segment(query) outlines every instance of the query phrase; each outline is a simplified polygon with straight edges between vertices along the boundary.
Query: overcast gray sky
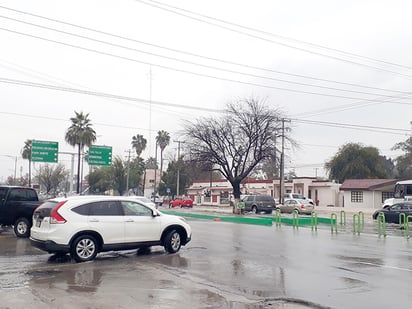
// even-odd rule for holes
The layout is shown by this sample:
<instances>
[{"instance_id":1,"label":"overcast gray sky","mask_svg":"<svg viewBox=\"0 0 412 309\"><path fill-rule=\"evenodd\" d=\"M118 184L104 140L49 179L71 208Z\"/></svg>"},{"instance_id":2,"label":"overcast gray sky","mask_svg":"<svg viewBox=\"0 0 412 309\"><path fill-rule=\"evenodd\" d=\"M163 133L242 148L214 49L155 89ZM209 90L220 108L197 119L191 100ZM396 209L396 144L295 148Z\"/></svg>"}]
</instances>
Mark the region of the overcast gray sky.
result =
<instances>
[{"instance_id":1,"label":"overcast gray sky","mask_svg":"<svg viewBox=\"0 0 412 309\"><path fill-rule=\"evenodd\" d=\"M265 100L268 105L279 108L292 119L293 135L302 147L287 150L290 159L286 163L286 170L294 169L299 176L324 176L322 165L346 142L357 142L377 147L383 155L393 158L400 154L390 150L395 143L405 140L410 131L412 63L411 57L412 2L407 0L341 1L328 0L292 1L259 0L251 1L202 1L174 0L159 2L143 0L95 1L82 0L58 1L0 0L0 128L1 132L0 181L13 174L16 156L17 177L28 172L27 161L22 161L20 153L26 139L33 139L59 142L59 151L74 152L74 148L65 143L64 134L75 111L88 112L98 136L96 145L112 145L114 155L126 156L133 135L142 134L148 139L148 149L143 155L147 157L154 154L154 140L158 130L168 130L173 140L181 139L179 132L184 122L203 116L217 115L227 102L251 96ZM169 156L175 154L177 145L173 142L166 150ZM61 154L58 160L68 164L71 156ZM60 90L50 90L55 85Z\"/></svg>"}]
</instances>

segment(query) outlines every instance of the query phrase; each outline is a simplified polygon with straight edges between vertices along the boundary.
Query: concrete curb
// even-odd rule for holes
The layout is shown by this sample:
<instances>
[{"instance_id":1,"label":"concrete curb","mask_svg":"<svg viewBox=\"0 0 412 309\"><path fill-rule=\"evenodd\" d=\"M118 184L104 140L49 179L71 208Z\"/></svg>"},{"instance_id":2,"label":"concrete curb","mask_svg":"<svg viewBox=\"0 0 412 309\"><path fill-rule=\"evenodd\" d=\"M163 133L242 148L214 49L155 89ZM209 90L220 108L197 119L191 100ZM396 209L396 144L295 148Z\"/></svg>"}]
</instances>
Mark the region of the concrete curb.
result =
<instances>
[{"instance_id":1,"label":"concrete curb","mask_svg":"<svg viewBox=\"0 0 412 309\"><path fill-rule=\"evenodd\" d=\"M215 215L208 215L196 213L183 212L169 211L162 211L162 213L176 215L184 217L187 217L203 219L207 219L215 221L220 221L238 223L248 224L261 225L267 225L271 226L273 221L271 217L253 217L237 216Z\"/></svg>"}]
</instances>

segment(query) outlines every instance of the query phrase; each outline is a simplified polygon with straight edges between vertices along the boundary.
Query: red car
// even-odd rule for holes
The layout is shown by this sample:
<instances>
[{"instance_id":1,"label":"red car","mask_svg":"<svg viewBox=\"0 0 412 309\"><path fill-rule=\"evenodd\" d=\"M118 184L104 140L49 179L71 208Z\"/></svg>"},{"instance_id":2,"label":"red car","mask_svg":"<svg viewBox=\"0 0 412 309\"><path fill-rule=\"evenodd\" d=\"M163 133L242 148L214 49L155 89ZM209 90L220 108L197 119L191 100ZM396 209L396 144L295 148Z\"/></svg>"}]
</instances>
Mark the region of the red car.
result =
<instances>
[{"instance_id":1,"label":"red car","mask_svg":"<svg viewBox=\"0 0 412 309\"><path fill-rule=\"evenodd\" d=\"M169 202L169 208L180 207L182 208L186 207L191 208L193 207L193 201L188 197L178 197Z\"/></svg>"}]
</instances>

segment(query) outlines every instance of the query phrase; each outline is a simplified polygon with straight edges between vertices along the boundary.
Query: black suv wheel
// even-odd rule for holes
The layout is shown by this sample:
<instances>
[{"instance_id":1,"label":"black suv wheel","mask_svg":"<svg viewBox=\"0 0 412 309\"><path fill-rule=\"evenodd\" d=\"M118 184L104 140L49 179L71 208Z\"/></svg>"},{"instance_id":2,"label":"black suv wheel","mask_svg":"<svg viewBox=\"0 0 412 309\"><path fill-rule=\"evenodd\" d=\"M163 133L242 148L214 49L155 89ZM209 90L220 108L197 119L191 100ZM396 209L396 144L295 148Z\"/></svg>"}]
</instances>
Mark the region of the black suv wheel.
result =
<instances>
[{"instance_id":1,"label":"black suv wheel","mask_svg":"<svg viewBox=\"0 0 412 309\"><path fill-rule=\"evenodd\" d=\"M25 238L30 236L30 223L28 219L21 217L23 218L18 218L14 224L14 231L17 237Z\"/></svg>"}]
</instances>

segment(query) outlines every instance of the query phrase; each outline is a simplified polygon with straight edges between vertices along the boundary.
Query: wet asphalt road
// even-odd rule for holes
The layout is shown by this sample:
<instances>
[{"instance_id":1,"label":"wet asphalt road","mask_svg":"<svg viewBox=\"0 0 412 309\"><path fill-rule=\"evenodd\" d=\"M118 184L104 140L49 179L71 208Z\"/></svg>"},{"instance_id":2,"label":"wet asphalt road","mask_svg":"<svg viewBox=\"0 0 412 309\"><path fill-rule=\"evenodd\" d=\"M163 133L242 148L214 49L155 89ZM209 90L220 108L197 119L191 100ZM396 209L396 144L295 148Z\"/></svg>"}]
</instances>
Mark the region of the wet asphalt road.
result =
<instances>
[{"instance_id":1,"label":"wet asphalt road","mask_svg":"<svg viewBox=\"0 0 412 309\"><path fill-rule=\"evenodd\" d=\"M328 226L321 226L316 232L307 227L294 228L286 225L269 227L200 220L189 220L193 230L193 240L176 255L166 254L162 247L153 247L150 253L139 255L134 251L100 254L94 262L76 264L68 258L56 258L31 247L27 239L16 239L9 230L0 234L0 308L210 308L254 309L259 308L391 308L395 306L408 307L412 300L410 289L412 285L412 245L396 227L390 227L387 238L376 236L373 223L368 223L365 229L371 233L352 234L350 227L339 227L338 233L332 233Z\"/></svg>"}]
</instances>

